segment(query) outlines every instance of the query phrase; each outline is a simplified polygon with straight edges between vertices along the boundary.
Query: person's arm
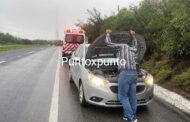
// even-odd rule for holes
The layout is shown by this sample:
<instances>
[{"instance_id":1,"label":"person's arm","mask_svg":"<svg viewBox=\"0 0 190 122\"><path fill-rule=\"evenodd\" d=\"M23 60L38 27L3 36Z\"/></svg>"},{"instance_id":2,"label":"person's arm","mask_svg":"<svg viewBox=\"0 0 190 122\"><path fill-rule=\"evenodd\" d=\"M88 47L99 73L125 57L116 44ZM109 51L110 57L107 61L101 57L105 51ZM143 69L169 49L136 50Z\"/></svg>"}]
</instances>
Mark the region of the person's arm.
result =
<instances>
[{"instance_id":1,"label":"person's arm","mask_svg":"<svg viewBox=\"0 0 190 122\"><path fill-rule=\"evenodd\" d=\"M109 33L107 34L106 35L105 43L110 47L117 48L121 48L121 45L114 43L111 42L110 34Z\"/></svg>"},{"instance_id":2,"label":"person's arm","mask_svg":"<svg viewBox=\"0 0 190 122\"><path fill-rule=\"evenodd\" d=\"M137 47L137 41L135 37L132 41L132 46L130 48L132 51L137 52L138 48Z\"/></svg>"},{"instance_id":3,"label":"person's arm","mask_svg":"<svg viewBox=\"0 0 190 122\"><path fill-rule=\"evenodd\" d=\"M113 31L109 30L106 30L106 36L105 43L109 45L113 45L114 43L111 42L110 33Z\"/></svg>"},{"instance_id":4,"label":"person's arm","mask_svg":"<svg viewBox=\"0 0 190 122\"><path fill-rule=\"evenodd\" d=\"M138 49L137 44L136 36L134 35L136 35L134 31L131 30L130 33L132 37L132 46L130 46L130 50L134 51L132 52L137 52Z\"/></svg>"}]
</instances>

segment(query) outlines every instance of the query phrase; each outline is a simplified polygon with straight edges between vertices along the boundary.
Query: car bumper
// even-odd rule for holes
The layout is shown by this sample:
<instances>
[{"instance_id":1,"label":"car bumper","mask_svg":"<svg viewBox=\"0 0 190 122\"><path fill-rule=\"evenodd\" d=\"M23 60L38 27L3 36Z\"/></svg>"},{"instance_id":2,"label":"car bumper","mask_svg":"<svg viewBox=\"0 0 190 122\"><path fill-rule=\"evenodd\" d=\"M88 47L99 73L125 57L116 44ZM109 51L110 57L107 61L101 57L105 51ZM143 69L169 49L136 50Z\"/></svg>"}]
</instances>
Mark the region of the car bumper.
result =
<instances>
[{"instance_id":1,"label":"car bumper","mask_svg":"<svg viewBox=\"0 0 190 122\"><path fill-rule=\"evenodd\" d=\"M117 83L109 83L107 86L103 87L95 87L90 84L85 84L88 85L84 87L84 92L86 101L91 104L100 106L109 107L121 107L121 103L119 101L117 91ZM137 100L138 106L144 106L148 104L152 101L153 97L153 86L147 86L143 83L137 83ZM139 89L141 87L144 86L143 88Z\"/></svg>"}]
</instances>

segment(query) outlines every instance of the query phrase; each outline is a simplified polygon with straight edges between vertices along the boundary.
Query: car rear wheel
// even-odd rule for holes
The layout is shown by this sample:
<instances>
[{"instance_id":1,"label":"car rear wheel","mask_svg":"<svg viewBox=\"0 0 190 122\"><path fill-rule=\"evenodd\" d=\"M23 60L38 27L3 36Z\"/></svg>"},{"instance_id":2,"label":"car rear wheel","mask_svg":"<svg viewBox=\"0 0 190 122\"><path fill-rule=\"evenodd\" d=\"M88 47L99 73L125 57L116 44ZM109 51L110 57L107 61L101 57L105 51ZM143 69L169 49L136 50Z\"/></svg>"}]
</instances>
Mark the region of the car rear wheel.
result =
<instances>
[{"instance_id":1,"label":"car rear wheel","mask_svg":"<svg viewBox=\"0 0 190 122\"><path fill-rule=\"evenodd\" d=\"M73 79L70 71L69 74L69 82L72 83L73 83Z\"/></svg>"},{"instance_id":2,"label":"car rear wheel","mask_svg":"<svg viewBox=\"0 0 190 122\"><path fill-rule=\"evenodd\" d=\"M62 57L64 57L64 52L62 52Z\"/></svg>"},{"instance_id":3,"label":"car rear wheel","mask_svg":"<svg viewBox=\"0 0 190 122\"><path fill-rule=\"evenodd\" d=\"M87 104L85 99L84 90L82 83L80 83L79 88L79 97L80 105L84 107L84 106L88 105Z\"/></svg>"}]
</instances>

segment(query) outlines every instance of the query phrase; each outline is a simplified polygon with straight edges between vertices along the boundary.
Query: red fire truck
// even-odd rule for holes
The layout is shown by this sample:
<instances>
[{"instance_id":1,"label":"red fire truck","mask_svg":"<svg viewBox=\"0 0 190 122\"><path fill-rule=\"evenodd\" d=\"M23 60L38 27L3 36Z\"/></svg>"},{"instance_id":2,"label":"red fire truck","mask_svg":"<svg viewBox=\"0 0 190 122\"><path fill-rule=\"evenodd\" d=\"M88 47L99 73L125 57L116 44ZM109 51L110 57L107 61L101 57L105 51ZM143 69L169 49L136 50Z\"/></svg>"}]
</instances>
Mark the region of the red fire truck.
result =
<instances>
[{"instance_id":1,"label":"red fire truck","mask_svg":"<svg viewBox=\"0 0 190 122\"><path fill-rule=\"evenodd\" d=\"M64 33L65 33L65 39L63 40L63 44L62 57L65 57L70 58L72 54L77 48L80 44L84 43L88 43L86 42L87 38L86 36L85 38L85 31L79 28L68 28L70 29L66 29Z\"/></svg>"}]
</instances>

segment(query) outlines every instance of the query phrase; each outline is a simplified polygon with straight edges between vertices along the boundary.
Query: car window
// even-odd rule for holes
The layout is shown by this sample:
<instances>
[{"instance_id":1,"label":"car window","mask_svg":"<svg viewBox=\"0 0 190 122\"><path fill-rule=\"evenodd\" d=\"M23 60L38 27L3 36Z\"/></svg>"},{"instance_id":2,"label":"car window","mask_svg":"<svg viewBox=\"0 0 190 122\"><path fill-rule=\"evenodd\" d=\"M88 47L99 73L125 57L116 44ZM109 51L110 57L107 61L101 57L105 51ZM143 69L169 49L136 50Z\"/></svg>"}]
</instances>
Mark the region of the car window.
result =
<instances>
[{"instance_id":1,"label":"car window","mask_svg":"<svg viewBox=\"0 0 190 122\"><path fill-rule=\"evenodd\" d=\"M83 35L71 34L67 34L65 37L65 41L68 43L84 43L84 36Z\"/></svg>"}]
</instances>

